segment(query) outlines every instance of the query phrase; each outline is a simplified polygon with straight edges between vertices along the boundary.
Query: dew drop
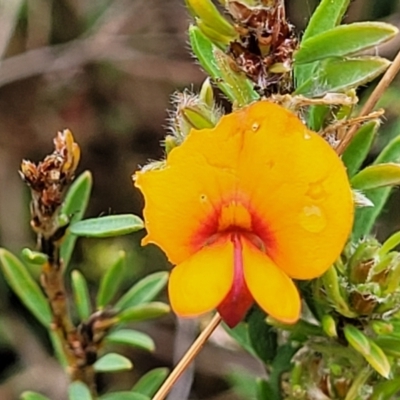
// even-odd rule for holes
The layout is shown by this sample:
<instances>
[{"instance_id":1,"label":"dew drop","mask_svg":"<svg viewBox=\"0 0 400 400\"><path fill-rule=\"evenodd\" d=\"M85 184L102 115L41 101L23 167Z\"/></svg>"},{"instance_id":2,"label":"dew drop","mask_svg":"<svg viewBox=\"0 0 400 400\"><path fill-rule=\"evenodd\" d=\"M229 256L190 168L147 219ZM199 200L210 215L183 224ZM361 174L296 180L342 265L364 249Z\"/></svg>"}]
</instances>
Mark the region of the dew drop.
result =
<instances>
[{"instance_id":1,"label":"dew drop","mask_svg":"<svg viewBox=\"0 0 400 400\"><path fill-rule=\"evenodd\" d=\"M313 205L308 205L310 206L305 206L300 214L299 222L304 229L312 233L318 233L322 231L325 227L327 222L326 217L320 207Z\"/></svg>"},{"instance_id":2,"label":"dew drop","mask_svg":"<svg viewBox=\"0 0 400 400\"><path fill-rule=\"evenodd\" d=\"M259 129L260 125L258 122L255 122L253 123L251 128L253 132L255 132Z\"/></svg>"},{"instance_id":3,"label":"dew drop","mask_svg":"<svg viewBox=\"0 0 400 400\"><path fill-rule=\"evenodd\" d=\"M317 182L318 183L310 183L307 190L306 195L307 196L311 199L315 201L319 201L323 200L326 196L326 193L324 188L322 184Z\"/></svg>"},{"instance_id":4,"label":"dew drop","mask_svg":"<svg viewBox=\"0 0 400 400\"><path fill-rule=\"evenodd\" d=\"M312 136L307 132L304 134L304 138L307 140L311 139Z\"/></svg>"},{"instance_id":5,"label":"dew drop","mask_svg":"<svg viewBox=\"0 0 400 400\"><path fill-rule=\"evenodd\" d=\"M204 203L207 202L208 198L206 194L201 194L200 197L200 202Z\"/></svg>"}]
</instances>

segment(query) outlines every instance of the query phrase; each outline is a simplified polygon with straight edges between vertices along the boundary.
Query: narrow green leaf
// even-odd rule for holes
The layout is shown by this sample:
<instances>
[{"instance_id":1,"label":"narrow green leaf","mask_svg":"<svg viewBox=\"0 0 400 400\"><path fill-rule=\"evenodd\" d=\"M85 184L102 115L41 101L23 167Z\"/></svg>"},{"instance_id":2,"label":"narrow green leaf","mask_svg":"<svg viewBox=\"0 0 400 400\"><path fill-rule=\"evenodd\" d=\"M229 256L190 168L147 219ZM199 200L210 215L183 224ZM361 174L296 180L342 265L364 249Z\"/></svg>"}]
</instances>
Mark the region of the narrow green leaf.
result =
<instances>
[{"instance_id":1,"label":"narrow green leaf","mask_svg":"<svg viewBox=\"0 0 400 400\"><path fill-rule=\"evenodd\" d=\"M70 384L68 390L68 396L69 400L92 400L92 397L89 389L85 383L79 381L75 381Z\"/></svg>"},{"instance_id":2,"label":"narrow green leaf","mask_svg":"<svg viewBox=\"0 0 400 400\"><path fill-rule=\"evenodd\" d=\"M371 397L370 396L370 400L393 400L394 396L400 391L400 378L396 377L394 377L388 381L380 382L374 385L373 389L373 393Z\"/></svg>"},{"instance_id":3,"label":"narrow green leaf","mask_svg":"<svg viewBox=\"0 0 400 400\"><path fill-rule=\"evenodd\" d=\"M230 66L227 56L204 35L198 27L194 26L189 26L189 38L192 50L203 68L232 103L242 106L260 98L253 88L252 84L244 74L234 71Z\"/></svg>"},{"instance_id":4,"label":"narrow green leaf","mask_svg":"<svg viewBox=\"0 0 400 400\"><path fill-rule=\"evenodd\" d=\"M247 372L243 371L236 370L231 372L227 374L227 379L234 392L238 394L242 398L248 400L257 400L257 393L258 391L257 378Z\"/></svg>"},{"instance_id":5,"label":"narrow green leaf","mask_svg":"<svg viewBox=\"0 0 400 400\"><path fill-rule=\"evenodd\" d=\"M122 329L115 331L108 334L105 339L108 343L127 345L134 347L140 348L151 352L155 350L155 344L152 338L148 335L144 333L135 330L125 329Z\"/></svg>"},{"instance_id":6,"label":"narrow green leaf","mask_svg":"<svg viewBox=\"0 0 400 400\"><path fill-rule=\"evenodd\" d=\"M400 164L394 163L385 163L383 164L378 164L370 166L365 168L357 174L351 179L351 183L352 187L358 190L365 190L378 188L383 187L391 186L395 186L400 184Z\"/></svg>"},{"instance_id":7,"label":"narrow green leaf","mask_svg":"<svg viewBox=\"0 0 400 400\"><path fill-rule=\"evenodd\" d=\"M38 393L37 393L30 391L25 391L27 392L23 392L20 397L20 400L50 400L49 398Z\"/></svg>"},{"instance_id":8,"label":"narrow green leaf","mask_svg":"<svg viewBox=\"0 0 400 400\"><path fill-rule=\"evenodd\" d=\"M49 327L52 320L52 316L49 304L45 296L39 286L34 280L20 260L11 253L5 249L0 249L0 264L6 280L14 292L20 299L22 302L45 327Z\"/></svg>"},{"instance_id":9,"label":"narrow green leaf","mask_svg":"<svg viewBox=\"0 0 400 400\"><path fill-rule=\"evenodd\" d=\"M355 350L365 357L365 356L370 354L371 347L369 339L359 330L355 327L351 325L346 325L343 331L347 341Z\"/></svg>"},{"instance_id":10,"label":"narrow green leaf","mask_svg":"<svg viewBox=\"0 0 400 400\"><path fill-rule=\"evenodd\" d=\"M164 288L168 280L168 272L163 271L161 272L157 272L147 276L134 285L115 305L115 308L119 309L123 309L144 303L152 301Z\"/></svg>"},{"instance_id":11,"label":"narrow green leaf","mask_svg":"<svg viewBox=\"0 0 400 400\"><path fill-rule=\"evenodd\" d=\"M363 236L368 234L371 230L375 222L389 197L392 188L382 188L367 190L363 193L375 206L361 209L356 209L355 221L353 229L352 238L355 242ZM383 150L377 158L374 163L375 164L387 163L392 162L396 163L400 162L400 135L390 142Z\"/></svg>"},{"instance_id":12,"label":"narrow green leaf","mask_svg":"<svg viewBox=\"0 0 400 400\"><path fill-rule=\"evenodd\" d=\"M350 3L350 0L322 0L312 15L307 26L303 35L303 40L305 40L323 32L332 28L339 25Z\"/></svg>"},{"instance_id":13,"label":"narrow green leaf","mask_svg":"<svg viewBox=\"0 0 400 400\"><path fill-rule=\"evenodd\" d=\"M169 374L169 368L157 368L148 372L140 378L138 382L133 386L132 391L137 392L135 393L140 393L151 398L153 397L161 385Z\"/></svg>"},{"instance_id":14,"label":"narrow green leaf","mask_svg":"<svg viewBox=\"0 0 400 400\"><path fill-rule=\"evenodd\" d=\"M73 270L71 276L71 280L74 299L78 314L80 319L83 321L87 320L91 314L91 310L90 297L87 282L85 278L79 270Z\"/></svg>"},{"instance_id":15,"label":"narrow green leaf","mask_svg":"<svg viewBox=\"0 0 400 400\"><path fill-rule=\"evenodd\" d=\"M119 251L118 257L111 267L105 273L101 280L99 289L96 301L97 307L101 309L110 303L118 290L122 281L124 277L124 269L126 265L126 253L123 251Z\"/></svg>"},{"instance_id":16,"label":"narrow green leaf","mask_svg":"<svg viewBox=\"0 0 400 400\"><path fill-rule=\"evenodd\" d=\"M90 171L85 171L78 177L73 182L67 193L61 209L61 213L68 216L71 216L71 223L81 220L87 208L93 184L93 180ZM76 242L76 236L67 231L67 233L63 240L60 251L65 270L68 265Z\"/></svg>"},{"instance_id":17,"label":"narrow green leaf","mask_svg":"<svg viewBox=\"0 0 400 400\"><path fill-rule=\"evenodd\" d=\"M375 342L387 355L392 356L398 359L400 358L400 338L398 337L387 335L381 335L374 339Z\"/></svg>"},{"instance_id":18,"label":"narrow green leaf","mask_svg":"<svg viewBox=\"0 0 400 400\"><path fill-rule=\"evenodd\" d=\"M370 340L370 345L371 347L369 355L364 355L369 364L381 375L385 378L389 378L390 373L391 371L391 367L387 357L383 351L374 341Z\"/></svg>"},{"instance_id":19,"label":"narrow green leaf","mask_svg":"<svg viewBox=\"0 0 400 400\"><path fill-rule=\"evenodd\" d=\"M257 354L258 357L265 363L270 363L275 357L277 353L278 341L276 329L266 323L266 316L264 312L256 306L251 311L247 319L249 336L253 348Z\"/></svg>"},{"instance_id":20,"label":"narrow green leaf","mask_svg":"<svg viewBox=\"0 0 400 400\"><path fill-rule=\"evenodd\" d=\"M29 263L37 265L41 265L45 264L48 260L48 256L41 252L33 251L29 248L25 248L21 251L21 255L22 259L28 263Z\"/></svg>"},{"instance_id":21,"label":"narrow green leaf","mask_svg":"<svg viewBox=\"0 0 400 400\"><path fill-rule=\"evenodd\" d=\"M340 24L341 20L347 9L350 3L350 0L322 0L312 15L303 35L302 40L304 41L316 35L331 29ZM298 65L294 62L294 72L296 87L298 87L313 76L318 67L318 63L315 63L303 65Z\"/></svg>"},{"instance_id":22,"label":"narrow green leaf","mask_svg":"<svg viewBox=\"0 0 400 400\"><path fill-rule=\"evenodd\" d=\"M364 124L357 132L343 154L342 159L347 169L348 176L351 178L354 176L359 169L366 158L371 148L377 133L380 123L379 121L375 120L374 121L370 121Z\"/></svg>"},{"instance_id":23,"label":"narrow green leaf","mask_svg":"<svg viewBox=\"0 0 400 400\"><path fill-rule=\"evenodd\" d=\"M400 244L400 231L393 233L384 243L383 243L381 248L379 251L379 255L381 258L383 257L392 250Z\"/></svg>"},{"instance_id":24,"label":"narrow green leaf","mask_svg":"<svg viewBox=\"0 0 400 400\"><path fill-rule=\"evenodd\" d=\"M299 49L295 54L295 63L298 65L318 61L327 58L332 58L348 56L378 45L390 39L397 34L398 29L392 25L380 22L361 22L338 26L305 40L303 39Z\"/></svg>"},{"instance_id":25,"label":"narrow green leaf","mask_svg":"<svg viewBox=\"0 0 400 400\"><path fill-rule=\"evenodd\" d=\"M381 375L386 378L388 378L390 373L390 364L385 354L381 348L373 341L366 336L360 331L355 327L351 325L346 325L344 328L344 334L349 344L366 359L367 362Z\"/></svg>"},{"instance_id":26,"label":"narrow green leaf","mask_svg":"<svg viewBox=\"0 0 400 400\"><path fill-rule=\"evenodd\" d=\"M139 393L124 391L120 391L122 392L114 392L105 394L100 397L100 400L151 400L150 398Z\"/></svg>"},{"instance_id":27,"label":"narrow green leaf","mask_svg":"<svg viewBox=\"0 0 400 400\"><path fill-rule=\"evenodd\" d=\"M94 370L97 372L116 372L121 371L133 369L133 365L129 359L119 354L115 353L108 353L96 361L94 365Z\"/></svg>"},{"instance_id":28,"label":"narrow green leaf","mask_svg":"<svg viewBox=\"0 0 400 400\"><path fill-rule=\"evenodd\" d=\"M248 328L248 324L244 322L240 322L235 328L230 328L224 323L222 323L222 326L227 333L245 350L254 357L258 357L256 353L252 346L252 344L250 340Z\"/></svg>"},{"instance_id":29,"label":"narrow green leaf","mask_svg":"<svg viewBox=\"0 0 400 400\"><path fill-rule=\"evenodd\" d=\"M299 95L303 95L307 97L321 97L330 92L344 92L348 90L370 82L385 71L390 64L388 60L378 57L363 56L363 57L343 59L333 59L320 64L318 72L302 85L296 89L295 94Z\"/></svg>"},{"instance_id":30,"label":"narrow green leaf","mask_svg":"<svg viewBox=\"0 0 400 400\"><path fill-rule=\"evenodd\" d=\"M119 215L113 215L102 217L83 220L71 225L70 232L78 236L102 238L109 237L119 236L135 232L144 228L144 223L139 217L131 214L123 214Z\"/></svg>"},{"instance_id":31,"label":"narrow green leaf","mask_svg":"<svg viewBox=\"0 0 400 400\"><path fill-rule=\"evenodd\" d=\"M121 323L132 322L136 322L151 319L158 318L165 315L169 313L170 308L167 304L160 302L149 302L151 303L142 304L128 308L118 314L117 318Z\"/></svg>"},{"instance_id":32,"label":"narrow green leaf","mask_svg":"<svg viewBox=\"0 0 400 400\"><path fill-rule=\"evenodd\" d=\"M63 345L60 338L55 331L51 330L49 333L49 335L54 352L55 355L58 361L63 368L66 369L68 365L68 363L64 350Z\"/></svg>"}]
</instances>

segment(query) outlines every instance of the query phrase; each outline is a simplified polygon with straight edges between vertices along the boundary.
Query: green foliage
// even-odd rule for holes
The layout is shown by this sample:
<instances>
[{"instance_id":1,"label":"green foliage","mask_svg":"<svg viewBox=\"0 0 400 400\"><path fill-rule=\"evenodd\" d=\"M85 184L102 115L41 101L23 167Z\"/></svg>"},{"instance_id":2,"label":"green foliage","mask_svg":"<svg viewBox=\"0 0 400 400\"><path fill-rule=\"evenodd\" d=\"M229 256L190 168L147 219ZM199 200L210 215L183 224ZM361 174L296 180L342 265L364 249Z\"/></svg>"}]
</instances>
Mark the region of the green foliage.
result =
<instances>
[{"instance_id":1,"label":"green foliage","mask_svg":"<svg viewBox=\"0 0 400 400\"><path fill-rule=\"evenodd\" d=\"M132 391L147 396L151 398L155 395L157 391L168 375L169 371L167 368L157 368L150 371L141 377L137 383L133 386Z\"/></svg>"},{"instance_id":2,"label":"green foliage","mask_svg":"<svg viewBox=\"0 0 400 400\"><path fill-rule=\"evenodd\" d=\"M83 382L77 381L76 382L72 382L69 386L68 392L68 396L69 400L91 400L93 399L89 389Z\"/></svg>"},{"instance_id":3,"label":"green foliage","mask_svg":"<svg viewBox=\"0 0 400 400\"><path fill-rule=\"evenodd\" d=\"M43 293L37 283L33 279L22 262L10 252L5 249L0 249L0 262L1 268L7 282L21 301L31 312L45 327L49 327L52 320L52 316L49 305Z\"/></svg>"},{"instance_id":4,"label":"green foliage","mask_svg":"<svg viewBox=\"0 0 400 400\"><path fill-rule=\"evenodd\" d=\"M93 183L92 174L88 171L86 171L77 177L70 187L66 195L60 211L62 215L70 216L71 220L70 223L80 221L83 217L88 205ZM61 257L63 260L65 270L68 265L76 242L76 236L69 232L68 231L61 246Z\"/></svg>"},{"instance_id":5,"label":"green foliage","mask_svg":"<svg viewBox=\"0 0 400 400\"><path fill-rule=\"evenodd\" d=\"M152 301L161 291L165 286L167 282L168 278L168 272L158 272L149 275L144 278L134 285L128 292L123 295L119 301L115 304L115 308L121 310L144 303Z\"/></svg>"},{"instance_id":6,"label":"green foliage","mask_svg":"<svg viewBox=\"0 0 400 400\"><path fill-rule=\"evenodd\" d=\"M136 322L143 321L149 319L158 318L167 314L171 310L167 304L160 302L152 302L148 303L142 304L130 307L125 309L118 314L118 319L121 323L132 322Z\"/></svg>"},{"instance_id":7,"label":"green foliage","mask_svg":"<svg viewBox=\"0 0 400 400\"><path fill-rule=\"evenodd\" d=\"M390 186L389 187L365 190L364 194L369 198L374 205L374 207L368 208L364 208L356 210L355 222L352 235L353 241L357 241L362 237L370 232L376 220L380 214L385 204L389 197L391 190ZM386 163L396 163L400 161L400 137L396 137L383 149L373 164L376 165Z\"/></svg>"},{"instance_id":8,"label":"green foliage","mask_svg":"<svg viewBox=\"0 0 400 400\"><path fill-rule=\"evenodd\" d=\"M116 372L129 370L133 368L133 365L130 360L123 356L119 354L115 353L108 353L97 360L93 366L96 372Z\"/></svg>"},{"instance_id":9,"label":"green foliage","mask_svg":"<svg viewBox=\"0 0 400 400\"><path fill-rule=\"evenodd\" d=\"M120 392L118 392L108 393L100 397L100 400L150 400L150 398L139 393L124 391Z\"/></svg>"},{"instance_id":10,"label":"green foliage","mask_svg":"<svg viewBox=\"0 0 400 400\"><path fill-rule=\"evenodd\" d=\"M367 56L363 56L357 58L335 59L324 61L319 67L317 72L296 89L295 94L313 98L314 97L321 97L332 92L345 92L350 89L363 85L371 81L383 73L391 63L387 60L379 57Z\"/></svg>"},{"instance_id":11,"label":"green foliage","mask_svg":"<svg viewBox=\"0 0 400 400\"><path fill-rule=\"evenodd\" d=\"M356 173L359 169L366 158L371 148L377 133L377 131L380 125L379 121L370 121L359 128L353 139L347 147L343 154L342 159L347 168L348 177L352 178Z\"/></svg>"},{"instance_id":12,"label":"green foliage","mask_svg":"<svg viewBox=\"0 0 400 400\"><path fill-rule=\"evenodd\" d=\"M71 274L71 278L74 300L77 310L80 319L84 321L88 319L91 313L91 308L89 292L87 282L85 278L81 272L77 270L73 270Z\"/></svg>"},{"instance_id":13,"label":"green foliage","mask_svg":"<svg viewBox=\"0 0 400 400\"><path fill-rule=\"evenodd\" d=\"M151 352L155 350L155 344L152 338L148 335L138 331L129 329L120 329L109 333L106 337L106 342L113 344L119 344L126 345L138 348Z\"/></svg>"},{"instance_id":14,"label":"green foliage","mask_svg":"<svg viewBox=\"0 0 400 400\"><path fill-rule=\"evenodd\" d=\"M109 268L104 275L101 280L99 289L97 295L96 303L98 308L101 309L111 302L124 278L124 270L126 267L126 252L120 251L117 258L113 264Z\"/></svg>"},{"instance_id":15,"label":"green foliage","mask_svg":"<svg viewBox=\"0 0 400 400\"><path fill-rule=\"evenodd\" d=\"M42 395L41 394L30 391L27 391L21 394L23 395L20 396L20 400L50 400L49 398Z\"/></svg>"},{"instance_id":16,"label":"green foliage","mask_svg":"<svg viewBox=\"0 0 400 400\"><path fill-rule=\"evenodd\" d=\"M144 222L137 216L130 214L120 214L122 215L109 216L87 219L71 224L70 232L77 236L101 238L112 237L119 236L135 232L144 228Z\"/></svg>"},{"instance_id":17,"label":"green foliage","mask_svg":"<svg viewBox=\"0 0 400 400\"><path fill-rule=\"evenodd\" d=\"M189 29L189 38L192 50L204 69L230 101L239 107L250 103L258 99L259 95L254 90L251 83L244 75L232 70L229 66L226 57L201 31L198 27L192 26Z\"/></svg>"},{"instance_id":18,"label":"green foliage","mask_svg":"<svg viewBox=\"0 0 400 400\"><path fill-rule=\"evenodd\" d=\"M328 58L338 58L358 53L367 49L378 45L392 38L397 33L397 29L392 25L384 23L374 22L363 22L347 25L341 25L314 36L308 39L303 38L300 48L296 53L295 58L295 62L299 65L319 61Z\"/></svg>"},{"instance_id":19,"label":"green foliage","mask_svg":"<svg viewBox=\"0 0 400 400\"><path fill-rule=\"evenodd\" d=\"M365 190L378 188L383 187L400 185L400 164L394 163L385 163L370 166L365 168L360 172L354 176L351 180L352 187L359 190Z\"/></svg>"}]
</instances>

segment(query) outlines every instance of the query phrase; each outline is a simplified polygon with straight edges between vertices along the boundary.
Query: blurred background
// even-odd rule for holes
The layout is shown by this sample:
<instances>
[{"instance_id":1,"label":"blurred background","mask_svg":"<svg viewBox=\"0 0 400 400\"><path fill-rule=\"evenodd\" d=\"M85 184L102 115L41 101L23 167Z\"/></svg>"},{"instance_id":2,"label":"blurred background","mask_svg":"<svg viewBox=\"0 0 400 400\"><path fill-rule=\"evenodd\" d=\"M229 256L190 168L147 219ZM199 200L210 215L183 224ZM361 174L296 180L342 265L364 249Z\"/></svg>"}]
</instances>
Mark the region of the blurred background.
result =
<instances>
[{"instance_id":1,"label":"blurred background","mask_svg":"<svg viewBox=\"0 0 400 400\"><path fill-rule=\"evenodd\" d=\"M82 148L82 158L79 171L90 170L94 178L94 188L86 218L107 214L131 213L140 214L143 203L141 196L132 186L131 175L140 165L162 156L160 142L164 136L171 93L188 88L198 89L205 76L195 63L188 48L186 30L190 21L182 0L0 0L0 245L18 253L25 246L35 248L35 239L29 228L29 193L17 175L22 158L37 162L53 150L52 141L57 131L69 128ZM55 400L65 400L66 381L63 373L53 358L46 334L8 289L4 282L0 282L0 400L15 400L23 390L30 389L40 391ZM262 374L262 367L249 355L236 347L221 329L196 361L191 399L252 399L246 387L246 374ZM100 277L111 263L117 249L124 249L128 254L130 268L126 278L126 288L150 272L169 268L163 254L154 247L140 248L141 233L111 240L79 240L72 265L83 270L95 292ZM104 390L129 388L145 371L158 366L171 367L172 361L192 340L198 329L196 322L178 321L172 316L136 327L152 335L158 347L153 354L126 349L135 366L134 370L124 374L99 376L99 386ZM345 21L382 20L400 27L400 0L354 0ZM387 107L386 120L376 145L377 149L400 132L400 80L396 81L380 104ZM287 0L287 15L300 34L318 1L314 0ZM376 232L382 238L400 226L399 196L395 194ZM391 60L400 47L400 37L375 51ZM182 400L185 387L191 380L190 376L185 378L170 399ZM363 88L361 95L367 95L370 88ZM179 339L174 341L176 331Z\"/></svg>"}]
</instances>

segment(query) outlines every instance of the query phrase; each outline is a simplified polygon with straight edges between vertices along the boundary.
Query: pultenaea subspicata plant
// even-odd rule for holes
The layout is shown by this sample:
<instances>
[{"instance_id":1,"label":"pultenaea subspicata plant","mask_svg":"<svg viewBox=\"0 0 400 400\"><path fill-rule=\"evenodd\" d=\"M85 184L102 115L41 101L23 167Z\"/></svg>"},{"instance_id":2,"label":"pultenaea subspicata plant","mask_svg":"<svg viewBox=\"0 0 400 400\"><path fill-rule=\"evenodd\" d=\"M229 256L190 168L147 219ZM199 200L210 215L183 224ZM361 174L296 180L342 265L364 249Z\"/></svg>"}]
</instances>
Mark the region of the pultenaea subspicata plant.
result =
<instances>
[{"instance_id":1,"label":"pultenaea subspicata plant","mask_svg":"<svg viewBox=\"0 0 400 400\"><path fill-rule=\"evenodd\" d=\"M394 137L369 167L361 168L379 128L382 110L372 112L375 104L400 67L400 56L391 64L382 57L365 55L364 51L393 38L398 29L385 23L365 22L340 25L350 0L321 0L301 38L286 18L282 0L220 0L228 18L209 0L185 0L195 22L188 30L193 52L208 76L198 95L187 91L175 94L169 132L164 143L166 159L146 165L134 174L136 184L145 197L144 223L134 215L105 216L81 221L88 200L92 181L88 171L73 181L81 152L68 129L56 136L54 152L38 164L23 161L20 174L32 191L31 225L38 238L39 253L25 248L22 262L8 250L0 249L0 265L11 288L48 331L55 351L70 380L69 395L70 400L108 399L162 400L222 319L227 332L265 365L266 377L248 377L246 399L273 400L287 399L386 400L398 398L400 390L400 254L393 250L400 242L398 231L381 244L370 232L394 185L400 184L400 138ZM173 265L168 284L170 304L177 315L191 317L216 310L214 317L157 392L167 373L165 369L153 370L130 390L99 394L96 385L96 372L131 369L130 361L117 353L107 353L106 343L123 343L151 350L154 346L151 338L131 329L121 329L125 323L163 316L169 309L166 304L152 301L167 282L166 272L149 275L114 301L123 277L121 271L125 256L121 253L103 278L93 306L85 277L78 271L67 271L76 236L107 237L131 233L144 227L148 230L143 244L154 243L163 249ZM388 70L362 109L358 111L357 89ZM212 84L231 102L232 112L224 114ZM31 276L26 262L38 264L41 270L41 288ZM44 400L40 394L25 392L22 400ZM72 297L66 288L65 280L71 279ZM231 381L238 388L237 377Z\"/></svg>"}]
</instances>

